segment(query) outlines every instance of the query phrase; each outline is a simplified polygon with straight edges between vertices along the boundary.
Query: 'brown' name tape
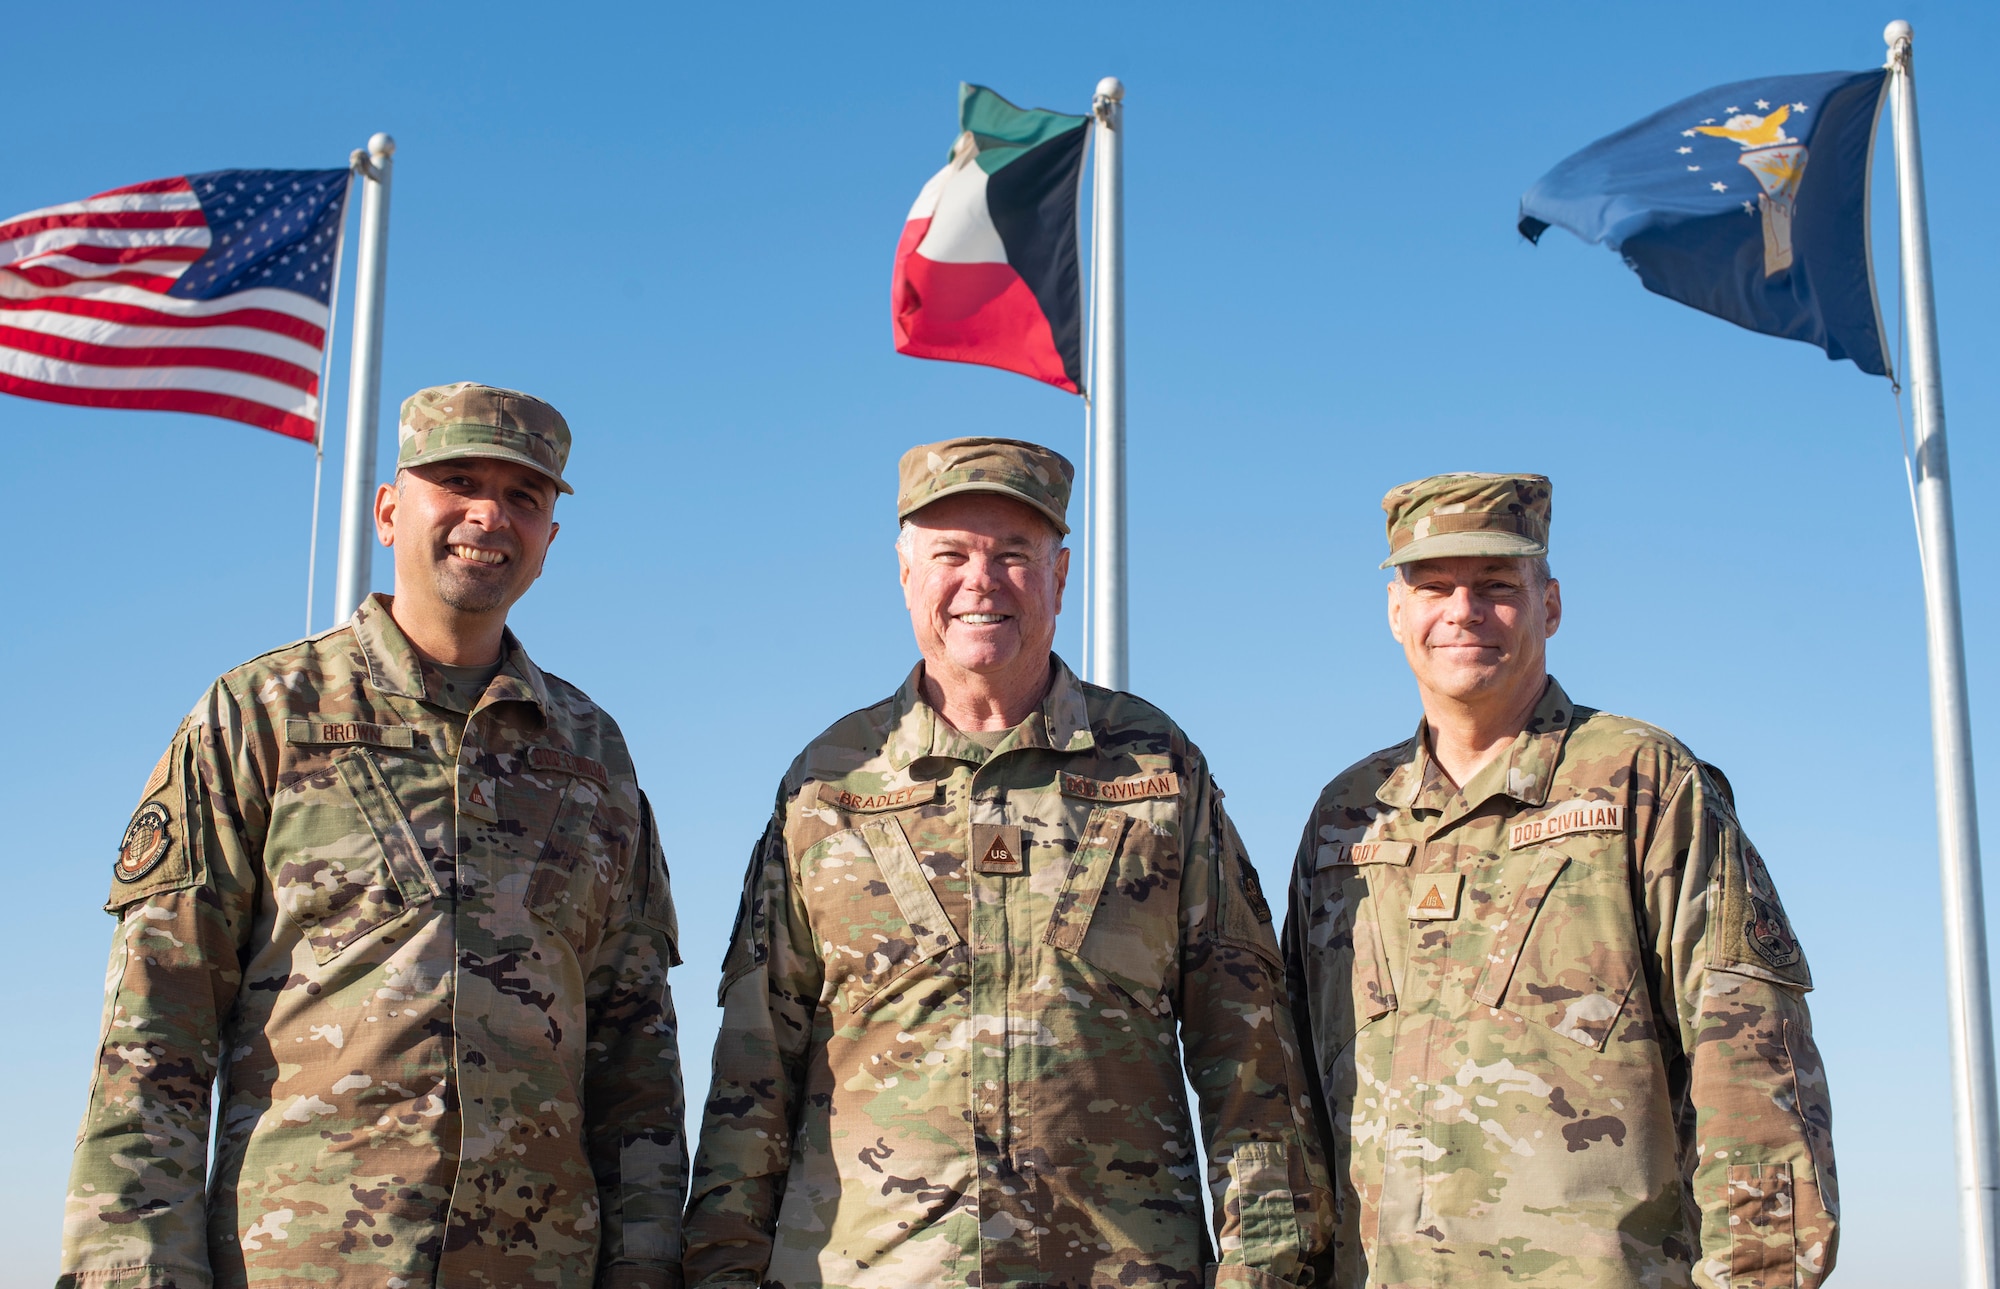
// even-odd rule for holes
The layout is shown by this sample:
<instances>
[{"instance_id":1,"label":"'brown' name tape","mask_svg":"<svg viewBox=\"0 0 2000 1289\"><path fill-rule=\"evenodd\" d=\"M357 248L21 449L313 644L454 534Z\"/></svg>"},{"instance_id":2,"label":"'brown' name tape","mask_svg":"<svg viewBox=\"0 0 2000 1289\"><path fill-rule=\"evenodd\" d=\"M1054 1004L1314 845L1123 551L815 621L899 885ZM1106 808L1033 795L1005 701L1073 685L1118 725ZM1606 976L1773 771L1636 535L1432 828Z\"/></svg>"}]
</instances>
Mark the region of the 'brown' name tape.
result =
<instances>
[{"instance_id":1,"label":"'brown' name tape","mask_svg":"<svg viewBox=\"0 0 2000 1289\"><path fill-rule=\"evenodd\" d=\"M934 802L942 785L936 782L920 783L876 793L857 793L817 780L813 785L816 800L819 805L850 812L866 813L900 809Z\"/></svg>"},{"instance_id":2,"label":"'brown' name tape","mask_svg":"<svg viewBox=\"0 0 2000 1289\"><path fill-rule=\"evenodd\" d=\"M291 744L326 745L368 745L410 750L414 745L415 731L408 726L379 724L370 722L311 719L288 719L285 723L286 741Z\"/></svg>"},{"instance_id":3,"label":"'brown' name tape","mask_svg":"<svg viewBox=\"0 0 2000 1289\"><path fill-rule=\"evenodd\" d=\"M1132 779L1104 781L1068 774L1061 775L1061 789L1064 794L1094 801L1117 802L1149 798L1175 797L1180 794L1179 776L1171 771Z\"/></svg>"},{"instance_id":4,"label":"'brown' name tape","mask_svg":"<svg viewBox=\"0 0 2000 1289\"><path fill-rule=\"evenodd\" d=\"M552 770L594 780L601 786L608 786L608 771L602 763L590 758L559 749L537 746L526 749L529 768L536 770Z\"/></svg>"},{"instance_id":5,"label":"'brown' name tape","mask_svg":"<svg viewBox=\"0 0 2000 1289\"><path fill-rule=\"evenodd\" d=\"M1576 801L1561 805L1538 817L1513 825L1509 831L1509 847L1514 848L1549 841L1562 836L1583 832L1602 831L1622 831L1625 826L1625 808L1621 805L1606 802Z\"/></svg>"}]
</instances>

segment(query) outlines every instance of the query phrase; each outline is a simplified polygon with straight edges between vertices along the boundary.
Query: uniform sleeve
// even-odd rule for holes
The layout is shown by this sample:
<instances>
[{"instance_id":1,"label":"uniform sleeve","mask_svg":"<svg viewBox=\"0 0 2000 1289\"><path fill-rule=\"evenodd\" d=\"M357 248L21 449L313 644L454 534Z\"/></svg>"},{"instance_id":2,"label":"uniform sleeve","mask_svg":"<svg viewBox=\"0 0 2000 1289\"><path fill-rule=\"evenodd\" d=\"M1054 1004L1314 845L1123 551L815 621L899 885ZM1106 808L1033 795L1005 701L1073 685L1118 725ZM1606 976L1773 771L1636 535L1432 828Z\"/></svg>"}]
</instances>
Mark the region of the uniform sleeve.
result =
<instances>
[{"instance_id":1,"label":"uniform sleeve","mask_svg":"<svg viewBox=\"0 0 2000 1289\"><path fill-rule=\"evenodd\" d=\"M1680 1052L1673 1068L1685 1078L1682 1153L1685 1185L1700 1211L1701 1248L1695 1266L1695 1282L1706 1287L1776 1285L1815 1289L1833 1268L1837 1244L1838 1197L1831 1144L1828 1090L1804 996L1811 985L1808 968L1761 858L1742 831L1720 782L1695 766L1676 788L1648 850L1645 875L1665 998L1673 1000L1668 1032L1678 1034Z\"/></svg>"},{"instance_id":2,"label":"uniform sleeve","mask_svg":"<svg viewBox=\"0 0 2000 1289\"><path fill-rule=\"evenodd\" d=\"M1309 1107L1315 1139L1323 1162L1337 1159L1330 1113L1324 1099L1324 1072L1318 1066L1319 1047L1314 1035L1306 959L1308 930L1310 926L1311 877L1317 861L1318 841L1312 828L1318 813L1316 808L1308 822L1288 885L1286 913L1280 942L1285 988L1305 1082L1300 1094ZM1333 1242L1338 1232L1330 1237L1314 1281L1315 1285L1332 1283ZM1329 1177L1335 1224L1339 1219L1340 1182Z\"/></svg>"},{"instance_id":3,"label":"uniform sleeve","mask_svg":"<svg viewBox=\"0 0 2000 1289\"><path fill-rule=\"evenodd\" d=\"M1220 1255L1214 1285L1261 1287L1310 1284L1332 1235L1332 1202L1306 1094L1305 1077L1270 914L1255 873L1205 771L1196 775L1184 833L1190 850L1182 884L1182 966L1178 1010L1187 1078L1199 1102Z\"/></svg>"},{"instance_id":4,"label":"uniform sleeve","mask_svg":"<svg viewBox=\"0 0 2000 1289\"><path fill-rule=\"evenodd\" d=\"M680 1289L681 1219L688 1179L684 1095L675 1012L668 979L669 967L678 964L678 929L663 849L650 803L639 793L640 825L626 889L617 900L587 988L588 1054L585 1091L587 1148L598 1183L602 1230L597 1279L600 1289Z\"/></svg>"},{"instance_id":5,"label":"uniform sleeve","mask_svg":"<svg viewBox=\"0 0 2000 1289\"><path fill-rule=\"evenodd\" d=\"M106 1001L94 1073L74 1155L66 1204L59 1289L199 1289L210 1284L205 1195L212 1089L219 1065L222 1027L241 983L238 951L247 943L254 913L268 798L248 757L230 732L241 728L228 694L218 685L181 727L147 782L139 807L119 840L105 909L118 917L106 978Z\"/></svg>"},{"instance_id":6,"label":"uniform sleeve","mask_svg":"<svg viewBox=\"0 0 2000 1289\"><path fill-rule=\"evenodd\" d=\"M688 1285L755 1289L768 1266L805 1080L805 1062L824 974L804 908L791 881L782 803L752 855L718 993L722 1012L686 1224L685 1270Z\"/></svg>"}]
</instances>

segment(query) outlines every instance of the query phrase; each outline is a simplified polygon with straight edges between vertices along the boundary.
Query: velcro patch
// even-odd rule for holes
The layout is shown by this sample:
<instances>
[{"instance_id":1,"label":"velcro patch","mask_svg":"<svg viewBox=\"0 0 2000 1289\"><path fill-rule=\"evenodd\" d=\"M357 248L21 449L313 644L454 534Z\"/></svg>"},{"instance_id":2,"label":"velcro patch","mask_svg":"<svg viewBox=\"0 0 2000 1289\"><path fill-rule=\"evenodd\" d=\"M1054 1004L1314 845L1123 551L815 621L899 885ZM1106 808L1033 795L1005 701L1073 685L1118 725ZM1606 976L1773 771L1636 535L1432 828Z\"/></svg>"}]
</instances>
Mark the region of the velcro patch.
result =
<instances>
[{"instance_id":1,"label":"velcro patch","mask_svg":"<svg viewBox=\"0 0 2000 1289\"><path fill-rule=\"evenodd\" d=\"M1412 897L1408 915L1412 920L1451 920L1456 918L1464 877L1459 873L1421 875L1413 880Z\"/></svg>"},{"instance_id":2,"label":"velcro patch","mask_svg":"<svg viewBox=\"0 0 2000 1289\"><path fill-rule=\"evenodd\" d=\"M939 782L918 783L877 793L858 793L816 780L813 786L816 804L854 813L869 813L901 809L934 802L943 787Z\"/></svg>"},{"instance_id":3,"label":"velcro patch","mask_svg":"<svg viewBox=\"0 0 2000 1289\"><path fill-rule=\"evenodd\" d=\"M368 745L410 750L414 746L415 730L405 725L385 725L372 722L314 719L288 719L285 723L286 740L288 744L328 745Z\"/></svg>"},{"instance_id":4,"label":"velcro patch","mask_svg":"<svg viewBox=\"0 0 2000 1289\"><path fill-rule=\"evenodd\" d=\"M1157 774L1121 780L1097 780L1065 773L1061 775L1061 790L1063 794L1093 801L1118 802L1140 799L1177 797L1180 793L1178 775L1172 772L1162 772Z\"/></svg>"},{"instance_id":5,"label":"velcro patch","mask_svg":"<svg viewBox=\"0 0 2000 1289\"><path fill-rule=\"evenodd\" d=\"M527 749L527 760L531 769L544 771L552 770L594 780L601 786L608 787L608 771L603 764L593 759L555 748L537 746Z\"/></svg>"},{"instance_id":6,"label":"velcro patch","mask_svg":"<svg viewBox=\"0 0 2000 1289\"><path fill-rule=\"evenodd\" d=\"M1361 841L1357 842L1333 842L1318 847L1315 866L1321 869L1343 865L1369 865L1373 864L1407 866L1413 857L1416 849L1415 843L1390 841Z\"/></svg>"},{"instance_id":7,"label":"velcro patch","mask_svg":"<svg viewBox=\"0 0 2000 1289\"><path fill-rule=\"evenodd\" d=\"M1600 801L1576 800L1551 808L1541 815L1513 825L1509 831L1509 849L1547 842L1562 836L1584 832L1607 831L1624 831L1627 813L1622 805Z\"/></svg>"}]
</instances>

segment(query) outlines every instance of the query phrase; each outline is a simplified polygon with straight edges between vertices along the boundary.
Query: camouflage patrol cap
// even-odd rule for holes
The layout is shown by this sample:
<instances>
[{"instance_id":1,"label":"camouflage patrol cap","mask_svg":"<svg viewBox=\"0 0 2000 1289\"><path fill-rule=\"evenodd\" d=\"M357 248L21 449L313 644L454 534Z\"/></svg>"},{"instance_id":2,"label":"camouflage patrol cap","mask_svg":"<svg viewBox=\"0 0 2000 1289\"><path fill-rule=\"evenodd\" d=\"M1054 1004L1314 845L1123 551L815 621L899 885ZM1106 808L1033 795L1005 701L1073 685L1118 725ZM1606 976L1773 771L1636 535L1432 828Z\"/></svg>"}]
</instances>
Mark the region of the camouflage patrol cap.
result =
<instances>
[{"instance_id":1,"label":"camouflage patrol cap","mask_svg":"<svg viewBox=\"0 0 2000 1289\"><path fill-rule=\"evenodd\" d=\"M571 433L563 417L551 405L526 393L470 382L459 382L422 389L404 401L400 412L398 469L452 459L481 458L515 461L549 476L562 493L574 493L561 475L571 448Z\"/></svg>"},{"instance_id":2,"label":"camouflage patrol cap","mask_svg":"<svg viewBox=\"0 0 2000 1289\"><path fill-rule=\"evenodd\" d=\"M1392 488L1383 499L1390 555L1379 567L1385 568L1424 560L1465 556L1538 557L1546 555L1551 513L1551 483L1545 476L1526 474L1455 473L1438 475Z\"/></svg>"},{"instance_id":3,"label":"camouflage patrol cap","mask_svg":"<svg viewBox=\"0 0 2000 1289\"><path fill-rule=\"evenodd\" d=\"M927 505L949 496L974 492L998 493L1027 503L1052 521L1062 534L1070 533L1065 514L1075 470L1070 461L1058 453L1034 443L1003 438L965 437L914 447L904 454L900 463L898 519L905 519Z\"/></svg>"}]
</instances>

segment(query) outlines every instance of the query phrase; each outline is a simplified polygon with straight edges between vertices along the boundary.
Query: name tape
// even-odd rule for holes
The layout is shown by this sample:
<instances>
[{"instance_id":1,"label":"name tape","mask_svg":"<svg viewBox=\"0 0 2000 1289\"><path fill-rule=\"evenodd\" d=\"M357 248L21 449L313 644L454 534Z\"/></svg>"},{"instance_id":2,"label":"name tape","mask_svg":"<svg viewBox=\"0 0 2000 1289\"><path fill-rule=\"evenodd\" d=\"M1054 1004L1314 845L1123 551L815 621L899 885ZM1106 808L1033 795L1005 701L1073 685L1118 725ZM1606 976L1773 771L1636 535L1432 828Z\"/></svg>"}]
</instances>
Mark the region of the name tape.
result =
<instances>
[{"instance_id":1,"label":"name tape","mask_svg":"<svg viewBox=\"0 0 2000 1289\"><path fill-rule=\"evenodd\" d=\"M1332 843L1319 847L1316 867L1323 868L1344 865L1363 865L1380 864L1402 866L1410 863L1416 848L1414 843L1393 841L1364 841L1349 843Z\"/></svg>"},{"instance_id":2,"label":"name tape","mask_svg":"<svg viewBox=\"0 0 2000 1289\"><path fill-rule=\"evenodd\" d=\"M1556 807L1541 816L1515 824L1509 829L1509 847L1514 848L1549 841L1562 836L1583 832L1604 831L1622 831L1625 826L1625 807L1612 803L1579 800Z\"/></svg>"},{"instance_id":3,"label":"name tape","mask_svg":"<svg viewBox=\"0 0 2000 1289\"><path fill-rule=\"evenodd\" d=\"M288 719L285 723L286 741L291 744L322 745L368 745L402 749L414 748L415 731L407 726L358 721L323 720L316 719Z\"/></svg>"},{"instance_id":4,"label":"name tape","mask_svg":"<svg viewBox=\"0 0 2000 1289\"><path fill-rule=\"evenodd\" d=\"M1095 801L1115 802L1151 798L1177 797L1180 793L1179 777L1171 771L1132 779L1102 781L1065 773L1061 775L1061 791L1067 795Z\"/></svg>"},{"instance_id":5,"label":"name tape","mask_svg":"<svg viewBox=\"0 0 2000 1289\"><path fill-rule=\"evenodd\" d=\"M526 750L529 767L535 770L552 770L594 780L601 786L608 786L608 771L603 764L593 759L556 748L536 746Z\"/></svg>"},{"instance_id":6,"label":"name tape","mask_svg":"<svg viewBox=\"0 0 2000 1289\"><path fill-rule=\"evenodd\" d=\"M920 783L876 793L857 793L823 782L814 782L815 800L821 805L845 811L865 813L899 809L933 802L943 786L938 782Z\"/></svg>"}]
</instances>

